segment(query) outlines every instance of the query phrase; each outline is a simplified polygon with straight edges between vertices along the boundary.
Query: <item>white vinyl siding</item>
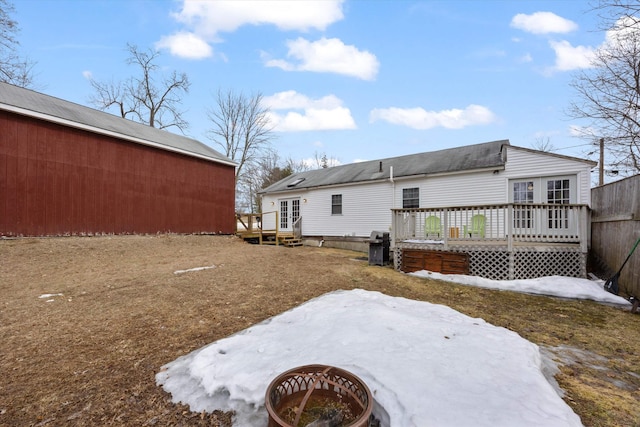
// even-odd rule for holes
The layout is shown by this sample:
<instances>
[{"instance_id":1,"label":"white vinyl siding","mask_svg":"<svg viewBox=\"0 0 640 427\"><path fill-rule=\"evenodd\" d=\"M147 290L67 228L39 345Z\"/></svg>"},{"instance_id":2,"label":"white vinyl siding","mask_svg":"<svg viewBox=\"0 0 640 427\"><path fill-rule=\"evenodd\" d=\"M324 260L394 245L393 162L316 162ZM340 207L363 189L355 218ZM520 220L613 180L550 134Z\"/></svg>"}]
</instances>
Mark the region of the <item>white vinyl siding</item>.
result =
<instances>
[{"instance_id":1,"label":"white vinyl siding","mask_svg":"<svg viewBox=\"0 0 640 427\"><path fill-rule=\"evenodd\" d=\"M383 182L331 187L314 189L308 193L307 202L302 204L302 228L304 236L348 236L369 237L373 230L389 231L391 224L391 206L392 198L391 183L383 181ZM332 195L342 194L342 215L332 215Z\"/></svg>"},{"instance_id":2,"label":"white vinyl siding","mask_svg":"<svg viewBox=\"0 0 640 427\"><path fill-rule=\"evenodd\" d=\"M405 188L418 187L420 196L420 208L448 207L505 203L504 197L505 185L503 178L493 175L492 171L481 171L479 172L456 175L428 176L406 180L398 178L396 188ZM395 206L399 208L403 206L402 191L396 190Z\"/></svg>"}]
</instances>

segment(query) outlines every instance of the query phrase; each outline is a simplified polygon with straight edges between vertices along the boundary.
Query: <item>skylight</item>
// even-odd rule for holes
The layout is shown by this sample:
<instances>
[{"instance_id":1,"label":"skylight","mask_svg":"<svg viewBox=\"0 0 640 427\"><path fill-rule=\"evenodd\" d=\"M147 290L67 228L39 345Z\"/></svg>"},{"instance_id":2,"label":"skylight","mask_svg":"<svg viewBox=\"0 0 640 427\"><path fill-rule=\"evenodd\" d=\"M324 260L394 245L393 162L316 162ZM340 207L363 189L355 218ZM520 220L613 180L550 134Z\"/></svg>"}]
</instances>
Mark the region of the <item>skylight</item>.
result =
<instances>
[{"instance_id":1,"label":"skylight","mask_svg":"<svg viewBox=\"0 0 640 427\"><path fill-rule=\"evenodd\" d=\"M294 180L294 181L287 185L287 187L293 187L297 185L306 179L304 178L298 178Z\"/></svg>"}]
</instances>

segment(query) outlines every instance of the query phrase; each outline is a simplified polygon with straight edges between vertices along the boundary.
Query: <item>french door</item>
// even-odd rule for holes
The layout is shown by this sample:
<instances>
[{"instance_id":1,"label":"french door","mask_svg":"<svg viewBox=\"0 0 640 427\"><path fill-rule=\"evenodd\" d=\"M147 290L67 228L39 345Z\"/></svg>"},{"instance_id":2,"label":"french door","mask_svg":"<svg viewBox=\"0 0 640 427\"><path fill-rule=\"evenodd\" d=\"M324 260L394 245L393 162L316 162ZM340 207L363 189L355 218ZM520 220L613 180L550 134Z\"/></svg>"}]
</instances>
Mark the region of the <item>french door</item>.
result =
<instances>
[{"instance_id":1,"label":"french door","mask_svg":"<svg viewBox=\"0 0 640 427\"><path fill-rule=\"evenodd\" d=\"M279 199L279 230L287 232L293 231L293 225L300 216L300 198L290 198L286 199Z\"/></svg>"},{"instance_id":2,"label":"french door","mask_svg":"<svg viewBox=\"0 0 640 427\"><path fill-rule=\"evenodd\" d=\"M576 203L576 182L575 177L548 177L513 180L510 184L510 202L519 205L513 211L513 228L516 233L525 234L562 235L572 233L577 225L570 215L571 210L566 205ZM533 206L535 204L545 204L543 208ZM532 204L531 208L525 205Z\"/></svg>"}]
</instances>

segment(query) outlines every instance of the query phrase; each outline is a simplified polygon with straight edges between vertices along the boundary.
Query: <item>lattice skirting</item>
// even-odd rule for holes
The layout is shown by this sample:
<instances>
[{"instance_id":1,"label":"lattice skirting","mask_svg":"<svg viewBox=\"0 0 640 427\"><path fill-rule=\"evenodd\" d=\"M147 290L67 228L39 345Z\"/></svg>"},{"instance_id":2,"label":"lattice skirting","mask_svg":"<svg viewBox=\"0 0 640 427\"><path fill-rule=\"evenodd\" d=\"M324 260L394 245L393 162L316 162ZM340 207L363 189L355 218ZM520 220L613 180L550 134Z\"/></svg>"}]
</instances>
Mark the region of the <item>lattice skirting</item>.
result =
<instances>
[{"instance_id":1,"label":"lattice skirting","mask_svg":"<svg viewBox=\"0 0 640 427\"><path fill-rule=\"evenodd\" d=\"M505 246L492 247L466 246L464 247L449 247L447 251L463 252L469 254L469 266L471 275L482 277L494 280L504 280L527 279L556 275L561 276L586 278L587 254L583 253L576 247L517 247L510 253ZM405 246L396 247L394 253L394 266L398 271L402 263L402 249L443 250L442 246L410 244Z\"/></svg>"}]
</instances>

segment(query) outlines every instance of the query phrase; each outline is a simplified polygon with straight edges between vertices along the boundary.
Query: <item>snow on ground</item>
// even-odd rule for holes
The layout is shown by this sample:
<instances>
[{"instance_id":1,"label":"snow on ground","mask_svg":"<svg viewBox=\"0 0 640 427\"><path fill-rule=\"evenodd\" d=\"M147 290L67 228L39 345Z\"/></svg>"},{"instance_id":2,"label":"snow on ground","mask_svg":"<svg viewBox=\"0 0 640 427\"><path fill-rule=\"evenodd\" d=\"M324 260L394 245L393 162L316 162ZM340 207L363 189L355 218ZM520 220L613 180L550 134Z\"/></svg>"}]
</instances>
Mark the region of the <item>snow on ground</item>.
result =
<instances>
[{"instance_id":1,"label":"snow on ground","mask_svg":"<svg viewBox=\"0 0 640 427\"><path fill-rule=\"evenodd\" d=\"M262 427L268 423L264 403L266 388L275 377L285 371L305 364L326 364L346 369L361 378L371 390L375 398L374 413L383 427L462 426L490 427L511 426L582 426L580 419L560 397L543 373L551 361L543 361L539 347L511 331L462 314L448 307L361 290L351 290L326 294L229 337L217 341L165 365L156 377L157 383L170 393L174 401L188 404L192 411L235 410L237 426ZM559 296L567 298L585 298L607 303L628 304L626 300L604 291L601 283L581 279L558 277L511 281L492 281L474 277L421 272L413 274L464 283L469 285Z\"/></svg>"},{"instance_id":2,"label":"snow on ground","mask_svg":"<svg viewBox=\"0 0 640 427\"><path fill-rule=\"evenodd\" d=\"M570 277L554 276L522 280L509 280L497 281L474 276L458 275L447 275L423 270L408 274L412 275L491 289L509 290L518 292L576 299L586 299L604 303L620 305L631 305L630 301L604 290L604 280L590 280Z\"/></svg>"},{"instance_id":3,"label":"snow on ground","mask_svg":"<svg viewBox=\"0 0 640 427\"><path fill-rule=\"evenodd\" d=\"M177 270L173 272L175 273L173 274L178 275L186 273L199 271L216 268L215 264L210 266L198 267L182 270Z\"/></svg>"}]
</instances>

